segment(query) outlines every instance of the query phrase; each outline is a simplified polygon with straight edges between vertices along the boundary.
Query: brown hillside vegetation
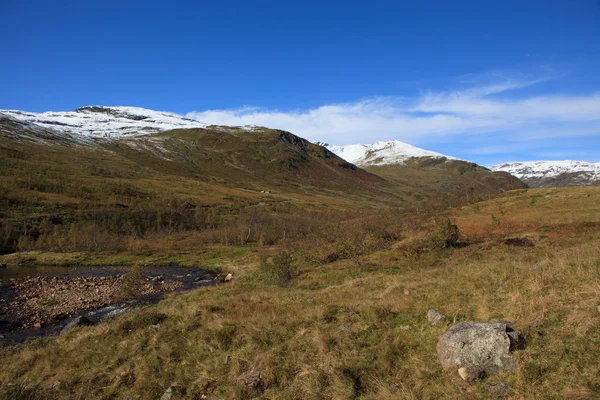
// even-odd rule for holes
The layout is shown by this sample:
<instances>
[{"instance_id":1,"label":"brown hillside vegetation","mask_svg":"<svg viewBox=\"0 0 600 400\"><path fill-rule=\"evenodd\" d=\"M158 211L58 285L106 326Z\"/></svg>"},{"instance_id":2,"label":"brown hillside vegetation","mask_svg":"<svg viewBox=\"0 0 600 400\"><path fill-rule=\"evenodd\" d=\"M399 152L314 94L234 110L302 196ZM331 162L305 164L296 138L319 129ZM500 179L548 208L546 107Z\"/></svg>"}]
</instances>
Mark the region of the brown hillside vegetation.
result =
<instances>
[{"instance_id":1,"label":"brown hillside vegetation","mask_svg":"<svg viewBox=\"0 0 600 400\"><path fill-rule=\"evenodd\" d=\"M198 245L225 245L263 242L272 244L281 238L305 234L315 227L308 220L345 219L344 212L353 218L365 211L390 207L455 205L495 195L504 190L523 187L517 179L485 170L477 176L478 181L468 174L456 173L446 168L438 168L422 173L416 168L401 172L402 181L381 177L358 168L323 148L285 131L256 128L251 131L239 128L213 126L206 129L175 130L141 137L120 139L90 138L84 140L6 118L0 117L0 251L6 253L16 250L34 250L59 252L140 250L157 245L171 247L174 235L184 236ZM319 218L306 218L307 213L319 213Z\"/></svg>"},{"instance_id":2,"label":"brown hillside vegetation","mask_svg":"<svg viewBox=\"0 0 600 400\"><path fill-rule=\"evenodd\" d=\"M78 328L65 335L1 349L0 398L13 399L38 398L157 399L171 386L174 399L457 399L488 399L497 387L507 388L507 399L600 398L600 228L600 188L563 188L510 191L497 198L457 208L426 210L387 208L362 213L359 218L323 219L314 214L319 224L307 234L267 244L259 242L233 246L218 245L209 256L188 250L183 261L197 265L205 262L225 272L233 272L234 281L227 284L168 297L158 304L135 310L95 326ZM443 372L435 351L437 339L449 326L429 326L425 315L431 307L444 312L453 321L501 319L512 321L525 336L526 348L516 352L517 370L467 384L455 373ZM19 253L2 257L2 262L12 262L49 253ZM70 256L66 253L54 253L57 262ZM131 262L144 256L128 252ZM171 250L172 257L181 257L182 251ZM153 252L147 258L164 256Z\"/></svg>"}]
</instances>

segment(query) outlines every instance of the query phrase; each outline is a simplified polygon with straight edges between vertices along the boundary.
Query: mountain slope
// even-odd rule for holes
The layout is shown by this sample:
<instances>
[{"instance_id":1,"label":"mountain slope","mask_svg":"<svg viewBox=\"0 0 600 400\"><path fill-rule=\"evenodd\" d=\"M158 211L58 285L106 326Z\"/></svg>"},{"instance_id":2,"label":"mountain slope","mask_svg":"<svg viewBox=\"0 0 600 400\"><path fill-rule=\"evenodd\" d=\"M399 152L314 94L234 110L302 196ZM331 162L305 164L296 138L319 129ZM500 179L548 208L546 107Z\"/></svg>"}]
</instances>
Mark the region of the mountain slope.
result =
<instances>
[{"instance_id":1,"label":"mountain slope","mask_svg":"<svg viewBox=\"0 0 600 400\"><path fill-rule=\"evenodd\" d=\"M56 230L57 243L69 243L79 237L106 237L107 246L120 246L130 238L221 228L226 229L226 241L240 241L241 231L245 240L258 240L259 232L248 233L247 225L258 208L266 215L263 221L276 221L275 215L302 215L315 211L360 213L365 210L390 206L407 207L417 202L436 202L447 198L453 205L480 196L487 197L522 185L515 177L501 182L488 169L471 174L469 163L438 156L399 158L404 147L397 144L375 146L368 160L378 164L361 169L322 147L285 131L256 127L209 126L174 115L127 107L85 107L70 113L48 113L36 114L12 111L0 113L0 251L13 251L16 238L24 235L35 240L40 232ZM270 222L276 235L287 235L305 223ZM91 238L83 248L96 248L98 241ZM381 165L384 156L402 163ZM79 249L82 245L76 244L64 248Z\"/></svg>"},{"instance_id":2,"label":"mountain slope","mask_svg":"<svg viewBox=\"0 0 600 400\"><path fill-rule=\"evenodd\" d=\"M366 166L366 170L402 187L413 186L410 192L411 198L418 200L430 199L437 203L446 204L451 206L466 201L470 202L487 198L509 190L525 188L525 184L515 177L505 172L495 172L471 162L459 160L448 160L444 158L424 157L413 157L400 164L393 164Z\"/></svg>"},{"instance_id":3,"label":"mountain slope","mask_svg":"<svg viewBox=\"0 0 600 400\"><path fill-rule=\"evenodd\" d=\"M220 228L225 229L221 240L240 242L240 227L246 215L260 209L266 222L272 212L296 215L315 210L356 210L397 203L400 199L393 186L381 178L344 161L327 150L287 132L260 128L212 127L163 131L149 134L117 137L91 136L57 130L0 114L0 252L14 252L18 237L26 236L35 240L46 228L56 232L56 238L61 244L52 246L68 249L120 248L132 237L156 236ZM76 241L87 236L94 236L83 247ZM296 228L280 223L281 229L289 231ZM259 233L254 231L248 238L254 241ZM103 243L98 237L107 238Z\"/></svg>"},{"instance_id":4,"label":"mountain slope","mask_svg":"<svg viewBox=\"0 0 600 400\"><path fill-rule=\"evenodd\" d=\"M519 162L513 162L496 165L490 168L495 171L502 171L510 173L520 179L531 187L548 187L571 186L587 186L600 184L600 163L592 163L581 161L567 161L541 161Z\"/></svg>"},{"instance_id":5,"label":"mountain slope","mask_svg":"<svg viewBox=\"0 0 600 400\"><path fill-rule=\"evenodd\" d=\"M36 113L13 110L0 110L0 113L17 120L34 124L40 127L47 128L60 132L93 137L118 137L132 135L141 135L173 129L200 128L206 127L206 124L171 113L155 111L137 107L116 106L112 107L98 106L89 106L79 108L70 112L50 112Z\"/></svg>"},{"instance_id":6,"label":"mountain slope","mask_svg":"<svg viewBox=\"0 0 600 400\"><path fill-rule=\"evenodd\" d=\"M341 146L333 146L326 143L319 143L347 161L355 164L366 170L384 178L400 187L411 188L409 198L419 200L432 199L434 193L443 195L436 200L452 202L461 198L471 201L475 198L482 198L502 191L525 187L523 183L516 178L504 172L493 172L474 163L420 148L399 141L394 140L386 142L377 142L370 145L356 144Z\"/></svg>"}]
</instances>

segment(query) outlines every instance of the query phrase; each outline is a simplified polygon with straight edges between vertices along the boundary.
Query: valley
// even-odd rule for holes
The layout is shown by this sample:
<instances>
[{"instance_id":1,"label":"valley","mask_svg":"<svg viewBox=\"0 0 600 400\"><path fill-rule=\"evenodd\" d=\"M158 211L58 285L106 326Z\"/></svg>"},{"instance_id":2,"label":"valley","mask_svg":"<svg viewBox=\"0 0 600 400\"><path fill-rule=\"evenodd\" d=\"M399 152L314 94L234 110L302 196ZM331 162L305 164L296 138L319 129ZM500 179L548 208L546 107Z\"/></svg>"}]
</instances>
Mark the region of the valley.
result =
<instances>
[{"instance_id":1,"label":"valley","mask_svg":"<svg viewBox=\"0 0 600 400\"><path fill-rule=\"evenodd\" d=\"M514 176L432 152L421 153L398 143L376 145L364 164L339 157L331 147L318 145L285 131L256 127L211 126L135 108L85 107L70 114L47 115L0 113L0 232L1 256L0 291L13 297L1 307L5 315L32 310L34 303L43 305L24 327L5 331L7 336L51 326L50 334L1 347L0 399L156 399L168 393L174 399L381 399L596 398L600 393L600 364L596 356L600 348L600 188L594 186L530 188ZM523 337L525 343L512 353L516 367L510 371L478 376L472 382L443 369L435 349L440 337L458 322L508 320ZM80 324L58 336L59 325L48 324L55 317L82 315L84 308L57 302L57 295L91 301L89 311L151 294L171 292L89 324ZM157 277L182 276L193 275L180 286L163 291ZM231 273L230 281L194 289L195 281L223 280ZM434 323L428 318L434 309L441 317ZM25 291L17 296L22 307L13 302L16 288ZM140 133L140 120L149 128ZM128 296L112 297L126 289Z\"/></svg>"}]
</instances>

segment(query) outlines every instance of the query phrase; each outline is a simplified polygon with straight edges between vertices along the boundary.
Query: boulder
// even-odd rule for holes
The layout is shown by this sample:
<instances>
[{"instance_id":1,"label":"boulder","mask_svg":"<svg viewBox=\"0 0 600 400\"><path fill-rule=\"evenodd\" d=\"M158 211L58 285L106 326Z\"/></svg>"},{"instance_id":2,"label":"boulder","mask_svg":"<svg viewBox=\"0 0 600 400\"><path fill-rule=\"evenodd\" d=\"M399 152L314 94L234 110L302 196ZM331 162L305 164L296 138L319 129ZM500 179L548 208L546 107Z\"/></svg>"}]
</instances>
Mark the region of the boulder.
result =
<instances>
[{"instance_id":1,"label":"boulder","mask_svg":"<svg viewBox=\"0 0 600 400\"><path fill-rule=\"evenodd\" d=\"M504 371L515 370L516 364L511 352L524 346L524 340L520 332L514 330L510 322L498 320L493 320L488 322L474 321L461 322L453 326L440 336L437 347L437 351L439 360L445 370L451 370L455 368L467 367L472 369L476 367L481 370L480 374L492 375ZM462 372L470 377L466 370Z\"/></svg>"},{"instance_id":2,"label":"boulder","mask_svg":"<svg viewBox=\"0 0 600 400\"><path fill-rule=\"evenodd\" d=\"M427 318L430 324L434 326L437 325L443 325L446 321L446 316L442 313L439 311L434 309L430 309L427 313Z\"/></svg>"},{"instance_id":3,"label":"boulder","mask_svg":"<svg viewBox=\"0 0 600 400\"><path fill-rule=\"evenodd\" d=\"M78 316L71 321L61 330L61 334L63 334L77 327L91 325L94 323L86 317L84 316Z\"/></svg>"}]
</instances>

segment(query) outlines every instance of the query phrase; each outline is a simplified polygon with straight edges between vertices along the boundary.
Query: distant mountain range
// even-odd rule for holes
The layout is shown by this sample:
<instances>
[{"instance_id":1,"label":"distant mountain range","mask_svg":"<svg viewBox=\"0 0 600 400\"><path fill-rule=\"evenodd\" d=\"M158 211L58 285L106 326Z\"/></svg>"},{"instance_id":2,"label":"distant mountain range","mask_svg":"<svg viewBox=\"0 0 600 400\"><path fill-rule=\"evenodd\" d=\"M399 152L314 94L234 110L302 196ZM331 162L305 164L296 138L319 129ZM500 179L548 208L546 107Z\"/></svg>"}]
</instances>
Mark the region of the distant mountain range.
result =
<instances>
[{"instance_id":1,"label":"distant mountain range","mask_svg":"<svg viewBox=\"0 0 600 400\"><path fill-rule=\"evenodd\" d=\"M490 167L494 171L501 171L509 173L525 182L530 187L582 186L600 185L600 163L591 163L583 161L575 161L567 160L565 161L540 161L518 162L510 162L497 165Z\"/></svg>"},{"instance_id":2,"label":"distant mountain range","mask_svg":"<svg viewBox=\"0 0 600 400\"><path fill-rule=\"evenodd\" d=\"M249 126L241 127L216 127L172 113L156 111L137 107L113 106L86 106L67 112L49 112L37 113L14 110L0 110L0 115L5 121L4 126L11 120L15 123L13 129L5 129L5 134L27 138L33 141L57 140L91 145L101 143L106 139L114 140L141 137L145 137L165 131L180 129L207 129L220 130L235 129L241 132L262 132L265 128ZM392 141L379 141L372 144L355 144L336 146L321 142L316 143L348 162L362 168L411 164L414 168L416 160L421 167L436 165L445 162L467 162L454 157L423 149L393 139ZM593 164L581 161L533 161L504 163L490 167L492 171L508 172L532 187L583 185L594 185L600 182L599 173L600 163ZM137 146L132 142L127 142L132 146Z\"/></svg>"},{"instance_id":3,"label":"distant mountain range","mask_svg":"<svg viewBox=\"0 0 600 400\"><path fill-rule=\"evenodd\" d=\"M538 161L502 163L488 168L496 172L506 172L518 178L530 187L584 186L600 184L600 163L591 163L583 161ZM402 164L420 159L465 161L454 157L423 149L395 140L384 142L376 142L370 145L362 144L355 144L340 146L336 146L321 142L317 142L342 158L358 166L372 170L368 167Z\"/></svg>"}]
</instances>

